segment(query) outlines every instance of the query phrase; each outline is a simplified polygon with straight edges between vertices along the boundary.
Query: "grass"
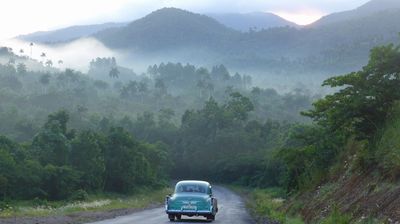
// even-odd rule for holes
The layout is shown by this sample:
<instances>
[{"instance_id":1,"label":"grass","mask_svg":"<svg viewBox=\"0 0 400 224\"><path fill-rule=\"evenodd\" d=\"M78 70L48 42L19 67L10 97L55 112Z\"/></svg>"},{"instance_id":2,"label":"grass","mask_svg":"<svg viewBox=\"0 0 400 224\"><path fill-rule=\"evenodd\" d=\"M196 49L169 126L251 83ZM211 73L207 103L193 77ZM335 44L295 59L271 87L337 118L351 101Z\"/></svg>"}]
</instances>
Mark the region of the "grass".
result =
<instances>
[{"instance_id":1,"label":"grass","mask_svg":"<svg viewBox=\"0 0 400 224\"><path fill-rule=\"evenodd\" d=\"M145 208L155 204L159 204L163 202L166 195L173 191L169 188L164 188L164 189L149 191L151 190L143 190L138 193L131 195L106 194L90 195L88 199L84 201L74 201L76 202L66 201L48 202L44 201L38 202L33 200L31 201L24 201L12 202L0 209L0 218L23 217L38 217L60 215L64 215L81 212L90 211L107 211L121 209L136 209Z\"/></svg>"},{"instance_id":2,"label":"grass","mask_svg":"<svg viewBox=\"0 0 400 224\"><path fill-rule=\"evenodd\" d=\"M277 222L284 224L301 224L305 223L300 218L296 217L292 217L287 214L281 209L285 202L285 193L282 189L278 188L258 189L252 189L235 186L230 188L241 194L246 196L247 200L247 206L255 217L257 217L258 222L261 223L267 220Z\"/></svg>"},{"instance_id":3,"label":"grass","mask_svg":"<svg viewBox=\"0 0 400 224\"><path fill-rule=\"evenodd\" d=\"M347 224L351 223L351 217L350 215L341 213L336 207L335 207L329 216L322 221L321 224Z\"/></svg>"}]
</instances>

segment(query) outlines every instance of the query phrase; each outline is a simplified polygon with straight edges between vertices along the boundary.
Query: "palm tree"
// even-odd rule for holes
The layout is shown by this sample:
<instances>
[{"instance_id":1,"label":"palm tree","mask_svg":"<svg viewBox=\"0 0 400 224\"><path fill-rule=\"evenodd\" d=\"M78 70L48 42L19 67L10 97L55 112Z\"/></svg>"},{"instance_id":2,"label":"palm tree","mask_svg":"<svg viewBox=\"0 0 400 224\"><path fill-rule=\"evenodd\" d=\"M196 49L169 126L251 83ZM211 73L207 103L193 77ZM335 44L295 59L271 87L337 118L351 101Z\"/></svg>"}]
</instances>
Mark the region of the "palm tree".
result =
<instances>
[{"instance_id":1,"label":"palm tree","mask_svg":"<svg viewBox=\"0 0 400 224\"><path fill-rule=\"evenodd\" d=\"M42 52L43 53L39 56L43 59L42 63L43 63L45 58L46 58L46 53Z\"/></svg>"},{"instance_id":2,"label":"palm tree","mask_svg":"<svg viewBox=\"0 0 400 224\"><path fill-rule=\"evenodd\" d=\"M139 83L138 90L141 96L141 100L142 104L144 100L144 97L146 93L148 90L148 86L146 82L142 81Z\"/></svg>"},{"instance_id":3,"label":"palm tree","mask_svg":"<svg viewBox=\"0 0 400 224\"><path fill-rule=\"evenodd\" d=\"M9 65L15 65L16 61L15 58L11 57L8 62Z\"/></svg>"},{"instance_id":4,"label":"palm tree","mask_svg":"<svg viewBox=\"0 0 400 224\"><path fill-rule=\"evenodd\" d=\"M199 89L199 97L202 98L202 93L206 85L205 81L201 79L197 82L196 87L200 88Z\"/></svg>"},{"instance_id":5,"label":"palm tree","mask_svg":"<svg viewBox=\"0 0 400 224\"><path fill-rule=\"evenodd\" d=\"M118 67L112 67L109 73L109 76L112 78L118 78L120 73L118 69L116 68Z\"/></svg>"},{"instance_id":6,"label":"palm tree","mask_svg":"<svg viewBox=\"0 0 400 224\"><path fill-rule=\"evenodd\" d=\"M34 44L32 42L29 44L30 48L30 56L32 59L32 51L33 53L32 49L33 51L33 46Z\"/></svg>"},{"instance_id":7,"label":"palm tree","mask_svg":"<svg viewBox=\"0 0 400 224\"><path fill-rule=\"evenodd\" d=\"M45 64L46 64L47 67L52 67L53 65L53 64L52 60L47 60Z\"/></svg>"},{"instance_id":8,"label":"palm tree","mask_svg":"<svg viewBox=\"0 0 400 224\"><path fill-rule=\"evenodd\" d=\"M46 73L47 74L42 74L44 75L40 76L39 81L43 86L43 92L45 95L47 91L46 89L46 85L47 87L50 83L50 81L51 75Z\"/></svg>"}]
</instances>

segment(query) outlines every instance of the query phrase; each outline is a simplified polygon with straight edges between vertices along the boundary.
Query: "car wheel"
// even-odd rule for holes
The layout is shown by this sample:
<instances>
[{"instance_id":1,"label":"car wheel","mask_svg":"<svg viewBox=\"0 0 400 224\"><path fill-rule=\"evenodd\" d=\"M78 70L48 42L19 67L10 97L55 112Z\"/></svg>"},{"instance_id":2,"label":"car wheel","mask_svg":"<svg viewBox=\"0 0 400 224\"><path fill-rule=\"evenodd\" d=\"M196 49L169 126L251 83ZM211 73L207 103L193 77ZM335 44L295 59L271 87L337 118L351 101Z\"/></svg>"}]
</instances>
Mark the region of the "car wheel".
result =
<instances>
[{"instance_id":1,"label":"car wheel","mask_svg":"<svg viewBox=\"0 0 400 224\"><path fill-rule=\"evenodd\" d=\"M168 217L171 222L175 221L175 216L173 215L168 215Z\"/></svg>"},{"instance_id":2,"label":"car wheel","mask_svg":"<svg viewBox=\"0 0 400 224\"><path fill-rule=\"evenodd\" d=\"M181 220L181 215L176 215L177 220Z\"/></svg>"},{"instance_id":3,"label":"car wheel","mask_svg":"<svg viewBox=\"0 0 400 224\"><path fill-rule=\"evenodd\" d=\"M215 220L215 215L208 215L207 217L207 221L211 222Z\"/></svg>"}]
</instances>

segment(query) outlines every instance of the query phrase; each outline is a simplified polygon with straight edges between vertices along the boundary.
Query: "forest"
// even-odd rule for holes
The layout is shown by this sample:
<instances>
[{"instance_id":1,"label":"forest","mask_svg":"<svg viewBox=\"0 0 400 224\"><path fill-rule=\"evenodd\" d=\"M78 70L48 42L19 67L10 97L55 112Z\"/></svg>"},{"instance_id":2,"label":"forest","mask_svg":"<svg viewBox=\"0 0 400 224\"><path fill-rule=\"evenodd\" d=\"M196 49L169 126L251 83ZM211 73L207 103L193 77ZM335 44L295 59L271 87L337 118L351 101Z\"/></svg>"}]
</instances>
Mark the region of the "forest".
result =
<instances>
[{"instance_id":1,"label":"forest","mask_svg":"<svg viewBox=\"0 0 400 224\"><path fill-rule=\"evenodd\" d=\"M350 164L352 172L368 172L372 167L388 180L396 181L400 175L400 165L396 146L387 142L391 123L399 117L400 46L391 44L374 48L371 52L368 64L359 71L327 79L322 85L336 90L326 96L315 96L304 90L294 89L291 93L282 94L273 89L265 89L255 86L249 75L231 74L225 66L217 65L210 69L195 66L170 63L149 66L147 73L138 75L129 69L118 66L115 58L99 58L92 60L88 74L69 69L61 71L49 64L43 66L42 71L32 71L23 63L25 59L17 56L9 49L3 49L2 57L9 57L9 62L0 66L0 119L0 185L2 201L35 199L58 200L82 197L93 192L107 192L130 193L141 188L155 188L166 185L169 180L184 178L207 179L215 182L262 188L279 187L289 195L303 192L329 180L330 176L340 173L344 158L350 154L354 160Z\"/></svg>"},{"instance_id":2,"label":"forest","mask_svg":"<svg viewBox=\"0 0 400 224\"><path fill-rule=\"evenodd\" d=\"M274 89L264 89L253 85L251 76L237 73L231 74L224 65L216 65L209 69L188 64L170 63L149 66L147 72L139 75L129 69L118 65L115 58L95 58L90 63L88 72L84 73L70 69L61 70L44 55L41 61L36 61L26 56L21 57L8 48L1 48L1 57L5 63L0 65L0 111L2 143L1 148L1 190L3 200L24 199L35 199L60 200L91 192L108 192L131 193L138 189L164 186L171 178L208 178L221 182L235 181L246 184L253 183L254 176L260 175L264 168L260 165L268 151L279 145L285 138L286 132L298 122L311 122L306 118L300 117L299 112L310 108L311 102L318 97L305 90L295 89L291 92L283 94ZM237 172L240 168L247 170L249 179L243 178ZM233 152L243 155L243 160L225 156ZM188 166L191 159L197 162L197 166ZM30 70L32 64L41 69ZM264 181L257 184L269 184Z\"/></svg>"}]
</instances>

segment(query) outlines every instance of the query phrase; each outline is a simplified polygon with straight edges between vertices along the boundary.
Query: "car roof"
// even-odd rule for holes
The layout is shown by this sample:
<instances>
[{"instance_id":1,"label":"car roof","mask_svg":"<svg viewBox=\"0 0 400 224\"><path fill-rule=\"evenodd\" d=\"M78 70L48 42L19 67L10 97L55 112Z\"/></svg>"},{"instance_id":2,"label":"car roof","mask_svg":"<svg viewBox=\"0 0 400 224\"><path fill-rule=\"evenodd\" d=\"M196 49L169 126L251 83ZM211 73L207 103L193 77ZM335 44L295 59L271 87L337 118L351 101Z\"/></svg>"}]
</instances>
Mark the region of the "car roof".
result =
<instances>
[{"instance_id":1,"label":"car roof","mask_svg":"<svg viewBox=\"0 0 400 224\"><path fill-rule=\"evenodd\" d=\"M210 184L210 183L206 181L192 180L182 180L184 181L180 181L175 185L188 184L198 184L205 185L209 186Z\"/></svg>"}]
</instances>

